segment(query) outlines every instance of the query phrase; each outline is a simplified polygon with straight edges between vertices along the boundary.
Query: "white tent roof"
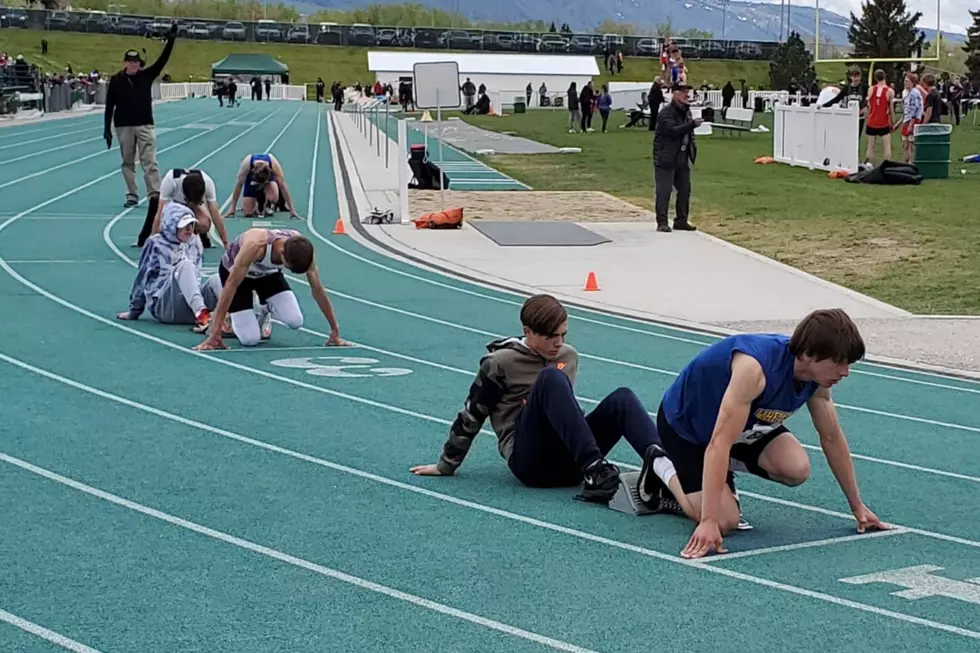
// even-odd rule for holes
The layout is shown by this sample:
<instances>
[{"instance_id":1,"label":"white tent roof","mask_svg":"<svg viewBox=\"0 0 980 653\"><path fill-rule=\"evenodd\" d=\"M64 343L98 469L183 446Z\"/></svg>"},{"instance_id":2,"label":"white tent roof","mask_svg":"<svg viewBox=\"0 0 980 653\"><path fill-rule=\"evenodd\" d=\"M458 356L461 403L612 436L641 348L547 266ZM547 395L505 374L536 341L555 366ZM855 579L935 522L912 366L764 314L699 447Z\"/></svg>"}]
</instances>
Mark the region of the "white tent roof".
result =
<instances>
[{"instance_id":1,"label":"white tent roof","mask_svg":"<svg viewBox=\"0 0 980 653\"><path fill-rule=\"evenodd\" d=\"M368 52L368 69L372 72L400 72L411 73L415 63L455 61L458 65L460 74L513 74L547 76L563 75L582 76L598 76L600 72L595 58L590 56L519 54L496 53L420 52L372 51Z\"/></svg>"}]
</instances>

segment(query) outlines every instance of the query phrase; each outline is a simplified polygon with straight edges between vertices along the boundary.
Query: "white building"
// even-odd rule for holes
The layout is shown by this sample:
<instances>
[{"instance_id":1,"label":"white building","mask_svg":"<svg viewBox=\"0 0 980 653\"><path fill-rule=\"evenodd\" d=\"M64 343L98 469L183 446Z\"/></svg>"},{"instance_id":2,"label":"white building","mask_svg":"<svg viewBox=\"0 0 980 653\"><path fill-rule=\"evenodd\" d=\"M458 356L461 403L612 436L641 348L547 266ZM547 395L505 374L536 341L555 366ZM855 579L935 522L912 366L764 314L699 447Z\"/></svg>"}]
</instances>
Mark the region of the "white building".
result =
<instances>
[{"instance_id":1,"label":"white building","mask_svg":"<svg viewBox=\"0 0 980 653\"><path fill-rule=\"evenodd\" d=\"M370 51L368 55L368 70L375 75L377 81L391 84L397 90L399 78L413 76L414 65L418 63L455 61L458 65L460 86L469 78L478 89L483 83L494 107L512 104L515 97L525 97L526 86L530 83L533 89L532 106L538 106L538 93L543 82L550 97L564 96L571 82L575 82L579 90L589 81L600 74L596 59L590 56L490 53Z\"/></svg>"}]
</instances>

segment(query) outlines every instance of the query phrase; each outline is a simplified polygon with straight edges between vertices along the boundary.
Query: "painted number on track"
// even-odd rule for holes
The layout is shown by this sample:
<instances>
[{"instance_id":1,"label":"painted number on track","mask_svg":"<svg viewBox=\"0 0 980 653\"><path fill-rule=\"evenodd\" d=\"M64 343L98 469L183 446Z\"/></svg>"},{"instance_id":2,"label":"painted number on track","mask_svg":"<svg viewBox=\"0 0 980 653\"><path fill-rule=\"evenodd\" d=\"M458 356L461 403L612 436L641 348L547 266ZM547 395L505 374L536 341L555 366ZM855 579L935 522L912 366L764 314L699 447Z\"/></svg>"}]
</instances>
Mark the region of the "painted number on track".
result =
<instances>
[{"instance_id":1,"label":"painted number on track","mask_svg":"<svg viewBox=\"0 0 980 653\"><path fill-rule=\"evenodd\" d=\"M375 367L380 361L372 358L339 356L322 356L318 357L292 358L275 360L270 363L275 366L305 370L307 374L316 376L352 378L401 376L412 373L411 369L392 367Z\"/></svg>"},{"instance_id":2,"label":"painted number on track","mask_svg":"<svg viewBox=\"0 0 980 653\"><path fill-rule=\"evenodd\" d=\"M933 597L943 597L980 605L980 578L961 580L952 579L933 573L943 570L940 566L928 564L840 579L844 583L859 585L878 583L905 588L891 593L895 596L911 600Z\"/></svg>"}]
</instances>

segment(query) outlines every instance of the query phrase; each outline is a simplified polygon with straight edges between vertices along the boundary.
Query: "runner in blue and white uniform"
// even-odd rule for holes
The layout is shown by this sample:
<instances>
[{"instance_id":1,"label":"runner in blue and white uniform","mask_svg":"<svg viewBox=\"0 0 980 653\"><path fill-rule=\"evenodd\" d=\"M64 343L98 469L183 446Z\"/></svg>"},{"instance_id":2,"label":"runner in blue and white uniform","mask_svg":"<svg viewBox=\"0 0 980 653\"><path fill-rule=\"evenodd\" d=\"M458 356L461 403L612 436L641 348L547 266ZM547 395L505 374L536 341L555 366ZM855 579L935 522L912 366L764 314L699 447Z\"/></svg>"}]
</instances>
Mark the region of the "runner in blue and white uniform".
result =
<instances>
[{"instance_id":1,"label":"runner in blue and white uniform","mask_svg":"<svg viewBox=\"0 0 980 653\"><path fill-rule=\"evenodd\" d=\"M237 175L236 182L231 203L225 217L233 217L237 210L238 199L242 197L242 208L246 217L257 216L261 210L267 216L274 214L277 209L288 210L292 218L298 218L286 181L284 171L275 156L269 153L250 154L242 160Z\"/></svg>"},{"instance_id":2,"label":"runner in blue and white uniform","mask_svg":"<svg viewBox=\"0 0 980 653\"><path fill-rule=\"evenodd\" d=\"M698 525L681 555L698 559L713 550L724 554L722 536L735 528L740 520L740 507L734 491L733 471L741 471L789 486L801 485L810 475L810 462L805 450L783 423L806 404L829 464L857 521L858 533L870 528L889 528L861 501L847 441L838 423L830 389L849 374L849 366L864 357L866 347L854 322L840 309L814 311L798 324L791 338L780 334L743 334L727 337L702 350L679 375L663 395L656 420L663 449L662 464L644 464L639 486L652 471L665 484L675 472L685 495L676 499Z\"/></svg>"},{"instance_id":3,"label":"runner in blue and white uniform","mask_svg":"<svg viewBox=\"0 0 980 653\"><path fill-rule=\"evenodd\" d=\"M311 293L330 325L331 330L327 345L343 345L333 307L319 278L312 243L297 230L253 228L244 232L228 245L220 261L218 272L208 283L221 286L220 296L212 318L208 338L194 349L201 350L226 348L221 339L224 332L231 331L243 346L254 346L271 336L271 323L273 316L293 330L303 327L304 318L296 297L283 273L284 268L296 274L305 274L311 289ZM253 293L258 296L260 307L257 314L253 302Z\"/></svg>"}]
</instances>

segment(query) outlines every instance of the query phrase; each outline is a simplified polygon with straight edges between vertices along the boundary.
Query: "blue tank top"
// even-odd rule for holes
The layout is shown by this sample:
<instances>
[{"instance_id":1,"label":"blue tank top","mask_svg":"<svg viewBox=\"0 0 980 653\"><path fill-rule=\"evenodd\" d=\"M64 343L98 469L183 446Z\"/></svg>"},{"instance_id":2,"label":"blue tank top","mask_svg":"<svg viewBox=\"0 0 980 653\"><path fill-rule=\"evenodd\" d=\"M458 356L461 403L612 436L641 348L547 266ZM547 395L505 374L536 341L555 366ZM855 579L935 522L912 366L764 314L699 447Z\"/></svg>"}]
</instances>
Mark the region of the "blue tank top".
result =
<instances>
[{"instance_id":1,"label":"blue tank top","mask_svg":"<svg viewBox=\"0 0 980 653\"><path fill-rule=\"evenodd\" d=\"M736 351L752 356L759 362L764 372L766 385L762 395L753 401L748 419L738 442L750 442L779 426L807 402L820 386L815 382L798 383L793 377L795 358L788 348L789 337L779 334L740 334L725 338L701 351L682 371L663 396L662 408L665 419L681 437L696 444L707 445L714 431L722 399L731 378L731 361Z\"/></svg>"}]
</instances>

